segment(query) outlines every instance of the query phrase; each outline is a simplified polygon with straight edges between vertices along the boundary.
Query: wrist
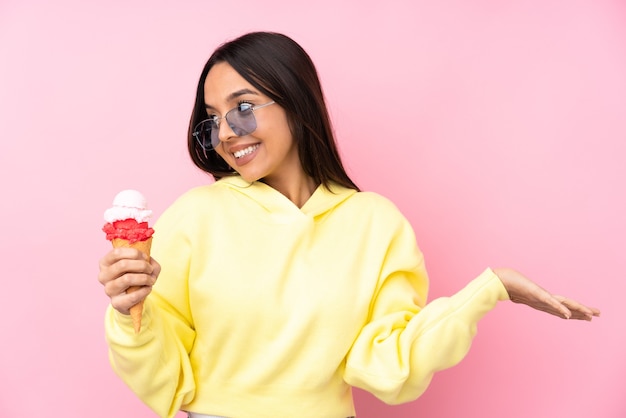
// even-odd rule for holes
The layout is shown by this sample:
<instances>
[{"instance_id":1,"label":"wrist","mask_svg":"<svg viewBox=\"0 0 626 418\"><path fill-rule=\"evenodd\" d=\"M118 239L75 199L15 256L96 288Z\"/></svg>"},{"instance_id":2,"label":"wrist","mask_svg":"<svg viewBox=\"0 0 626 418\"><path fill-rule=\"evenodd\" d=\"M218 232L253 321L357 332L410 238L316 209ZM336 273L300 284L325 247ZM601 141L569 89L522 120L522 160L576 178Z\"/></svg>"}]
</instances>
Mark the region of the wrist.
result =
<instances>
[{"instance_id":1,"label":"wrist","mask_svg":"<svg viewBox=\"0 0 626 418\"><path fill-rule=\"evenodd\" d=\"M508 268L492 268L493 273L498 277L505 289L510 299L512 300L512 294L511 296L510 286L511 282L510 279L512 270Z\"/></svg>"}]
</instances>

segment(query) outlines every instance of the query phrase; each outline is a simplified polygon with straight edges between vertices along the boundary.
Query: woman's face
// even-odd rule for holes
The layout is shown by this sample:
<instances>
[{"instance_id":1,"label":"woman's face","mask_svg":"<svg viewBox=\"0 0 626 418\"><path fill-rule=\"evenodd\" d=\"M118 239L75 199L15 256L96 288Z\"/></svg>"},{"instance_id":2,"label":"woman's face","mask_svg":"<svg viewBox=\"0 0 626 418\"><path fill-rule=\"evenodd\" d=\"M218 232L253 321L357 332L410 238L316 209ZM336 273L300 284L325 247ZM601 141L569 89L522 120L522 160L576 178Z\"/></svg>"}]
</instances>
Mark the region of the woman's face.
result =
<instances>
[{"instance_id":1,"label":"woman's face","mask_svg":"<svg viewBox=\"0 0 626 418\"><path fill-rule=\"evenodd\" d=\"M220 144L215 147L216 152L247 181L251 182L262 179L271 186L273 182L282 183L287 179L296 178L302 171L296 144L292 136L284 109L277 104L272 104L253 111L256 122L256 129L247 135L237 136L223 118L220 120L219 131ZM242 77L228 64L228 63L222 62L213 66L207 75L204 86L204 98L208 116L215 115L221 119L226 113L243 103L257 106L272 102L270 98L262 94Z\"/></svg>"}]
</instances>

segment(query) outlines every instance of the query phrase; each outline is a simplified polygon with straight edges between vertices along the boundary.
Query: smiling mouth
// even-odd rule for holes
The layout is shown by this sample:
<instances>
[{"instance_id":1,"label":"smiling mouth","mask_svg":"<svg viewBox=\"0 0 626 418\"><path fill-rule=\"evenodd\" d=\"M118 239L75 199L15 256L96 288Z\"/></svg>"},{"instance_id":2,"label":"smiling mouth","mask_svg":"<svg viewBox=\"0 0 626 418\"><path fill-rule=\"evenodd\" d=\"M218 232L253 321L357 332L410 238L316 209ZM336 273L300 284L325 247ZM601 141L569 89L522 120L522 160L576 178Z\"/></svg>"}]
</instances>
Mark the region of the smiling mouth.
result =
<instances>
[{"instance_id":1,"label":"smiling mouth","mask_svg":"<svg viewBox=\"0 0 626 418\"><path fill-rule=\"evenodd\" d=\"M257 144L250 146L241 150L234 152L233 155L236 159L238 159L255 151L260 145L261 144Z\"/></svg>"}]
</instances>

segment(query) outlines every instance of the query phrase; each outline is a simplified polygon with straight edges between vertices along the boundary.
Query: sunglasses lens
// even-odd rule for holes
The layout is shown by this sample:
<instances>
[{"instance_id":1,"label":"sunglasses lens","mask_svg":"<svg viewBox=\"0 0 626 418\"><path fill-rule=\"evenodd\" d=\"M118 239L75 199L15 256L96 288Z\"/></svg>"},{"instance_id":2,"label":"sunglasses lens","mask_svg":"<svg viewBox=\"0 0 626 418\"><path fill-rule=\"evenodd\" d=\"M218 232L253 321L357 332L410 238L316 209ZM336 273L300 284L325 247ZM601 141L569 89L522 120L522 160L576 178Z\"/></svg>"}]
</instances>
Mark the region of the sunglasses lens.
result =
<instances>
[{"instance_id":1,"label":"sunglasses lens","mask_svg":"<svg viewBox=\"0 0 626 418\"><path fill-rule=\"evenodd\" d=\"M243 136L251 133L257 128L256 120L253 111L253 107L246 103L243 103L236 108L231 110L225 115L225 119L233 133L237 136ZM211 119L207 119L199 123L194 130L193 135L203 149L208 150L214 149L220 144L219 133L219 128L215 120Z\"/></svg>"},{"instance_id":2,"label":"sunglasses lens","mask_svg":"<svg viewBox=\"0 0 626 418\"><path fill-rule=\"evenodd\" d=\"M252 133L256 128L256 122L252 108L252 107L247 104L243 104L232 110L226 114L226 120L233 132L238 136L243 136Z\"/></svg>"}]
</instances>

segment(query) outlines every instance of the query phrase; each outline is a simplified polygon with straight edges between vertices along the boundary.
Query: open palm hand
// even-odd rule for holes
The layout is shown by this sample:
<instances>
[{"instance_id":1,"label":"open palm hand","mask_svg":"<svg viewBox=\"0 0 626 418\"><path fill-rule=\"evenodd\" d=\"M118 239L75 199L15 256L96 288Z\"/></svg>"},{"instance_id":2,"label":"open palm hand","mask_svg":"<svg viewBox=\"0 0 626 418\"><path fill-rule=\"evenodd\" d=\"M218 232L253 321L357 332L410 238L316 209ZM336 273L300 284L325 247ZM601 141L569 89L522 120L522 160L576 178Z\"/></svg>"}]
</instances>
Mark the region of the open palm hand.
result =
<instances>
[{"instance_id":1,"label":"open palm hand","mask_svg":"<svg viewBox=\"0 0 626 418\"><path fill-rule=\"evenodd\" d=\"M504 285L510 297L513 302L527 305L537 310L545 312L566 319L574 319L591 321L593 317L599 316L600 312L598 309L586 306L574 300L561 296L552 294L529 279L517 271L510 269L493 269Z\"/></svg>"}]
</instances>

